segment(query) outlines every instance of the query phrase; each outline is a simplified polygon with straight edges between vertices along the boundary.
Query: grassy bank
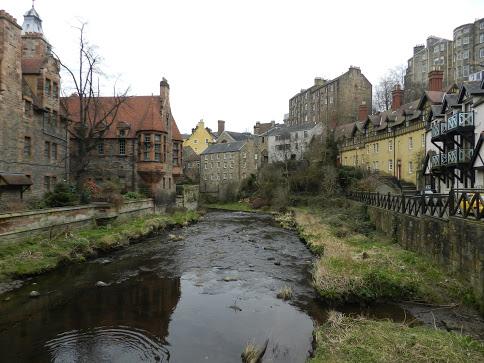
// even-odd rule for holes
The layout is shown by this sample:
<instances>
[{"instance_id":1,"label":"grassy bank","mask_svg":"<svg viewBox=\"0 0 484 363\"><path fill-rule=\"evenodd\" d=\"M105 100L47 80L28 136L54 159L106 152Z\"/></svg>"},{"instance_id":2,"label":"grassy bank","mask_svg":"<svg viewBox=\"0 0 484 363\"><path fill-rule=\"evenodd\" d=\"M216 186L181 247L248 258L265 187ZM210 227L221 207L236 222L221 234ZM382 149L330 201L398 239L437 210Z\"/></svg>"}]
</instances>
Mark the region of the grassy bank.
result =
<instances>
[{"instance_id":1,"label":"grassy bank","mask_svg":"<svg viewBox=\"0 0 484 363\"><path fill-rule=\"evenodd\" d=\"M217 203L203 204L203 206L202 207L210 209L217 209L231 211L255 212L256 210L252 208L251 208L249 204L245 202L229 202L225 203Z\"/></svg>"},{"instance_id":2,"label":"grassy bank","mask_svg":"<svg viewBox=\"0 0 484 363\"><path fill-rule=\"evenodd\" d=\"M62 264L83 261L87 258L94 255L99 251L107 251L128 245L130 242L157 231L176 226L181 226L198 220L199 216L197 212L189 211L187 212L177 212L171 215L151 215L121 223L117 223L110 226L87 229L63 234L52 239L44 238L34 238L19 242L0 245L0 281L7 281L14 278L37 274L53 269Z\"/></svg>"},{"instance_id":3,"label":"grassy bank","mask_svg":"<svg viewBox=\"0 0 484 363\"><path fill-rule=\"evenodd\" d=\"M313 275L314 285L322 298L330 302L374 301L381 300L416 300L438 304L449 304L457 302L473 303L473 296L470 288L459 280L448 275L438 266L427 258L402 248L383 235L376 232L368 221L364 207L344 200L335 200L322 209L296 209L295 217L300 235L307 243L310 249L321 257L314 267Z\"/></svg>"},{"instance_id":4,"label":"grassy bank","mask_svg":"<svg viewBox=\"0 0 484 363\"><path fill-rule=\"evenodd\" d=\"M315 332L317 347L314 358L310 360L311 363L328 362L476 362L484 360L484 345L466 336L422 326L414 327L389 321L375 321L366 319L362 317L351 318L335 312L330 312L328 321Z\"/></svg>"}]
</instances>

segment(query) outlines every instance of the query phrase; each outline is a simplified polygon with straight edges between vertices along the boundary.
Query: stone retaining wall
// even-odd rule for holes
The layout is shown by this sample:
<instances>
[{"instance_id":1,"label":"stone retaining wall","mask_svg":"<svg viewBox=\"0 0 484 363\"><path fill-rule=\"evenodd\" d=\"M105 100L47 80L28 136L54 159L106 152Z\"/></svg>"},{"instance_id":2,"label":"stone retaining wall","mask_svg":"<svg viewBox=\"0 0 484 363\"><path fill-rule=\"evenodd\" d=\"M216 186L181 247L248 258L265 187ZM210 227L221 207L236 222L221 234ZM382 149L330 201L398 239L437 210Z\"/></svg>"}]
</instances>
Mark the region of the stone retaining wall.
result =
<instances>
[{"instance_id":1,"label":"stone retaining wall","mask_svg":"<svg viewBox=\"0 0 484 363\"><path fill-rule=\"evenodd\" d=\"M106 203L100 203L81 206L48 209L16 213L0 214L0 243L7 242L16 241L31 237L40 235L53 236L71 230L95 226L96 224L107 223L114 220L125 220L149 214L154 212L154 204L152 199L142 199L144 200L127 201L117 210L112 206Z\"/></svg>"},{"instance_id":2,"label":"stone retaining wall","mask_svg":"<svg viewBox=\"0 0 484 363\"><path fill-rule=\"evenodd\" d=\"M472 285L476 297L480 300L480 304L484 309L484 224L456 217L450 217L447 221L427 216L417 217L406 215L372 206L367 206L370 219L377 229L392 237L404 248L426 255L452 272L457 272Z\"/></svg>"}]
</instances>

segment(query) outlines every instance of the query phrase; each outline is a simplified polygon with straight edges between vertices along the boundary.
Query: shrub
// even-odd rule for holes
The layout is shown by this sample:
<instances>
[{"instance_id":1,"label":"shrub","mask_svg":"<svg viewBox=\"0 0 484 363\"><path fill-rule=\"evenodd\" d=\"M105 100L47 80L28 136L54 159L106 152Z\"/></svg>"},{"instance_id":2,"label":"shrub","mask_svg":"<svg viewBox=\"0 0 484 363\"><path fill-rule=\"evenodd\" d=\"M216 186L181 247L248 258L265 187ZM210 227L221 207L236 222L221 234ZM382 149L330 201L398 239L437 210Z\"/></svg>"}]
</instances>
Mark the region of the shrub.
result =
<instances>
[{"instance_id":1,"label":"shrub","mask_svg":"<svg viewBox=\"0 0 484 363\"><path fill-rule=\"evenodd\" d=\"M141 194L136 192L131 191L124 194L124 198L128 200L135 200L142 199L143 197Z\"/></svg>"},{"instance_id":2,"label":"shrub","mask_svg":"<svg viewBox=\"0 0 484 363\"><path fill-rule=\"evenodd\" d=\"M54 190L45 194L44 197L45 205L49 207L58 207L71 206L76 204L78 200L77 194L75 192L75 188L64 182L62 182L55 185Z\"/></svg>"}]
</instances>

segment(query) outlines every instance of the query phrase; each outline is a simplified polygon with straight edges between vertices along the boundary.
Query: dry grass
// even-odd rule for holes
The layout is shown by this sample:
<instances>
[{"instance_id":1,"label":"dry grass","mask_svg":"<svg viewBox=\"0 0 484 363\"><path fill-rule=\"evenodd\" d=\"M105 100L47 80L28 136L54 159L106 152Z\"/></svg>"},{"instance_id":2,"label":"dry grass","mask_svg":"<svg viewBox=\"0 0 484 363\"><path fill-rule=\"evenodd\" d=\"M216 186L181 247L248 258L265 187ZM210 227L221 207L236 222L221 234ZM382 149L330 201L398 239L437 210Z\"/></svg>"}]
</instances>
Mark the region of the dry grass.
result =
<instances>
[{"instance_id":1,"label":"dry grass","mask_svg":"<svg viewBox=\"0 0 484 363\"><path fill-rule=\"evenodd\" d=\"M474 362L484 361L484 345L466 336L422 326L413 327L400 323L396 323L389 321L374 321L361 317L352 318L334 311L329 313L328 321L316 331L317 350L314 358L310 360L311 363L328 362Z\"/></svg>"},{"instance_id":2,"label":"dry grass","mask_svg":"<svg viewBox=\"0 0 484 363\"><path fill-rule=\"evenodd\" d=\"M257 363L261 362L262 358L265 353L268 344L268 340L267 339L265 343L262 347L258 347L254 342L251 342L247 343L241 355L243 363Z\"/></svg>"},{"instance_id":3,"label":"dry grass","mask_svg":"<svg viewBox=\"0 0 484 363\"><path fill-rule=\"evenodd\" d=\"M292 299L293 295L293 292L291 287L287 286L283 286L279 291L277 295L277 298L284 300L288 300Z\"/></svg>"},{"instance_id":4,"label":"dry grass","mask_svg":"<svg viewBox=\"0 0 484 363\"><path fill-rule=\"evenodd\" d=\"M306 209L296 209L295 218L300 236L305 240L311 251L320 256L313 269L313 283L322 298L330 302L340 302L413 299L423 300L433 303L448 303L457 301L474 302L470 287L455 278L451 277L428 259L401 248L382 235L378 234L371 228L364 211L361 207L345 206L334 207L328 206L324 210Z\"/></svg>"}]
</instances>

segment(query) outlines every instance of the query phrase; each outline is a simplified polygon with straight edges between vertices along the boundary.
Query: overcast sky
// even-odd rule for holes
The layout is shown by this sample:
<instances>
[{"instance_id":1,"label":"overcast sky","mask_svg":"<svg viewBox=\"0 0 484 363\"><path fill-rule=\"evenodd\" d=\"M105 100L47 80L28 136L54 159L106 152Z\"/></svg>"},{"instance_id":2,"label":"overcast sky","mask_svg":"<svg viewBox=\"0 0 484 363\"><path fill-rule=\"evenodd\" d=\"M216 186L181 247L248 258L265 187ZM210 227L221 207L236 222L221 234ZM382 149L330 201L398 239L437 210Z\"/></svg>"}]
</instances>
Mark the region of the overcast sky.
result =
<instances>
[{"instance_id":1,"label":"overcast sky","mask_svg":"<svg viewBox=\"0 0 484 363\"><path fill-rule=\"evenodd\" d=\"M172 111L181 131L188 132L202 117L214 130L219 119L226 120L226 128L236 131L252 130L254 122L281 121L288 108L288 100L301 89L311 86L315 77L334 78L347 70L350 65L358 66L374 85L387 69L403 64L411 57L413 45L424 43L429 34L452 39L453 28L484 16L484 0L439 1L409 0L396 2L385 0L324 1L320 0L150 0L125 1L105 0L37 0L35 6L42 19L45 35L61 58L74 65L78 34L71 28L81 20L88 22L88 37L104 58L104 71L115 79L119 76L122 86L130 85L130 95L150 95L159 93L159 81L165 76L170 83ZM31 0L1 0L0 6L23 23L23 14L31 7Z\"/></svg>"}]
</instances>

